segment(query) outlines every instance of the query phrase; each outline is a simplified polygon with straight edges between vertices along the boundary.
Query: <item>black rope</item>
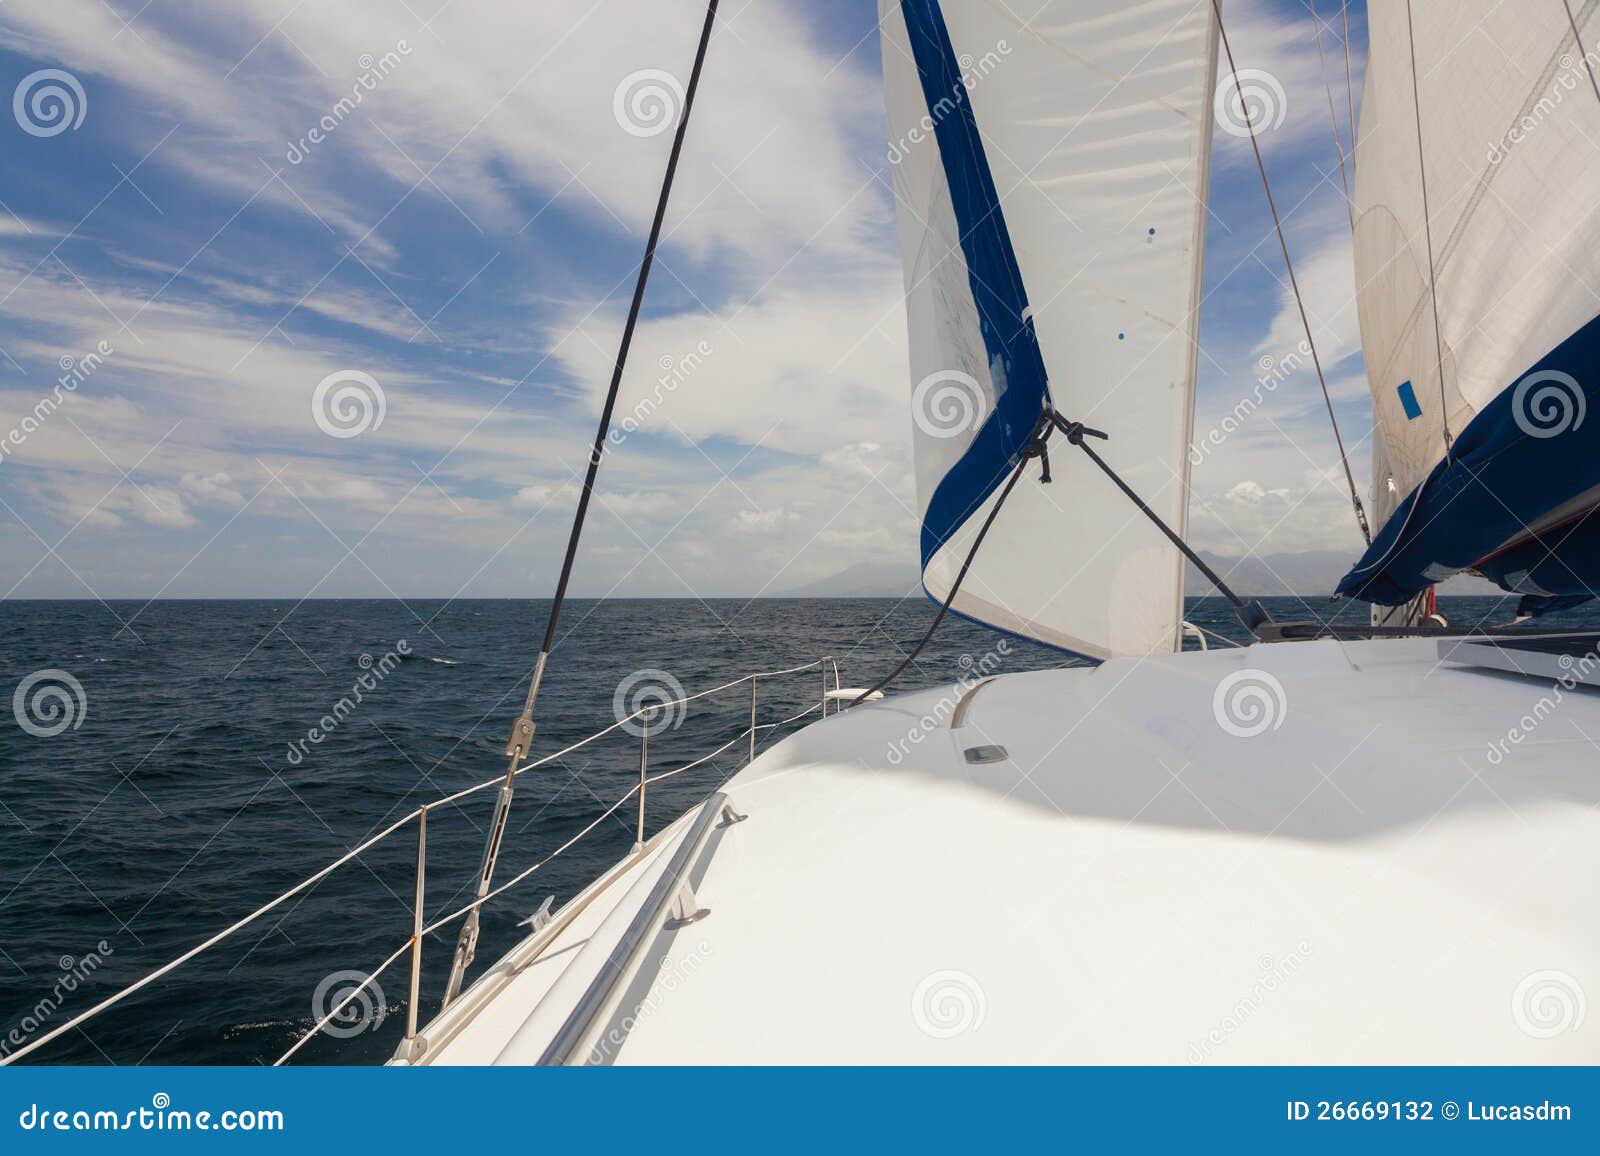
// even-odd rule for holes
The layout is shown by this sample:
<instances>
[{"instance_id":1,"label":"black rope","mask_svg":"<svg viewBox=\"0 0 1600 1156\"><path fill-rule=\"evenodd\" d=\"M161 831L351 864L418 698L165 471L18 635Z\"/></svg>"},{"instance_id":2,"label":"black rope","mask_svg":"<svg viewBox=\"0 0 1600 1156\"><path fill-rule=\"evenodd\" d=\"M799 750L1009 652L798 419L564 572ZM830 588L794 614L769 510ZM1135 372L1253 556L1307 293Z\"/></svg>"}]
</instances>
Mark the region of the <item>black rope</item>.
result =
<instances>
[{"instance_id":1,"label":"black rope","mask_svg":"<svg viewBox=\"0 0 1600 1156\"><path fill-rule=\"evenodd\" d=\"M1060 430L1069 443L1083 450L1091 460L1179 550L1233 606L1236 614L1249 633L1255 637L1261 624L1271 622L1270 616L1258 601L1246 602L1196 553L1165 522L1086 442L1086 438L1109 439L1105 432L1063 418L1048 406L1041 416L1030 441L1022 450L1017 464L980 529L947 595L931 624L916 646L892 672L851 701L850 706L859 704L894 681L910 666L934 635L954 600L989 530L1030 460L1041 458L1042 469L1040 482L1051 482L1047 444L1052 429Z\"/></svg>"},{"instance_id":2,"label":"black rope","mask_svg":"<svg viewBox=\"0 0 1600 1156\"><path fill-rule=\"evenodd\" d=\"M892 672L854 699L849 705L854 706L866 700L898 678L923 650L943 620L959 590L976 555L996 517L1015 487L1029 461L1038 456L1043 460L1042 482L1050 481L1048 459L1045 453L1045 442L1051 430L1048 411L1036 424L1033 436L1023 451L1015 467L980 529L946 597L930 626L916 646Z\"/></svg>"}]
</instances>

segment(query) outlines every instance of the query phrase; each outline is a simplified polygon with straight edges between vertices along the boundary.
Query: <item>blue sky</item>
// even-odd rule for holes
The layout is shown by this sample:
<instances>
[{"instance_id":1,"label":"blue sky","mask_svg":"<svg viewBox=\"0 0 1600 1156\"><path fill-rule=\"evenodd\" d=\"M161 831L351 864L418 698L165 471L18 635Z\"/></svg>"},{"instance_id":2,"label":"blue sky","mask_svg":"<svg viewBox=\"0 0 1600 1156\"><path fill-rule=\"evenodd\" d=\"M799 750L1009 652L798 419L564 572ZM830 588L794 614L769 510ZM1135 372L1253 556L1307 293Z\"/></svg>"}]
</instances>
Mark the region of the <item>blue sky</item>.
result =
<instances>
[{"instance_id":1,"label":"blue sky","mask_svg":"<svg viewBox=\"0 0 1600 1156\"><path fill-rule=\"evenodd\" d=\"M82 122L46 136L25 112L0 120L6 156L0 199L0 427L11 428L56 393L61 404L0 456L0 591L20 597L544 596L551 586L671 135L649 132L617 94L628 76L657 69L686 79L703 10L697 0L467 3L462 0L237 0L229 5L128 0L8 0L0 10L0 78L11 93L42 69L69 73ZM868 0L728 0L710 56L620 412L659 397L611 454L573 590L581 595L782 593L860 563L914 575L916 543L903 311L882 109L875 6ZM1359 482L1366 487L1368 418L1353 299L1349 227L1310 8L1293 0L1250 0L1225 6L1239 67L1267 70L1283 90L1282 119L1262 139ZM1195 469L1192 539L1227 555L1358 547L1314 375L1299 370ZM1300 337L1248 141L1217 135L1196 433L1212 429ZM381 396L382 421L342 438L314 420L318 385ZM1339 131L1348 143L1339 5L1323 2L1324 45ZM1349 11L1359 103L1362 7ZM83 379L58 390L69 357Z\"/></svg>"}]
</instances>

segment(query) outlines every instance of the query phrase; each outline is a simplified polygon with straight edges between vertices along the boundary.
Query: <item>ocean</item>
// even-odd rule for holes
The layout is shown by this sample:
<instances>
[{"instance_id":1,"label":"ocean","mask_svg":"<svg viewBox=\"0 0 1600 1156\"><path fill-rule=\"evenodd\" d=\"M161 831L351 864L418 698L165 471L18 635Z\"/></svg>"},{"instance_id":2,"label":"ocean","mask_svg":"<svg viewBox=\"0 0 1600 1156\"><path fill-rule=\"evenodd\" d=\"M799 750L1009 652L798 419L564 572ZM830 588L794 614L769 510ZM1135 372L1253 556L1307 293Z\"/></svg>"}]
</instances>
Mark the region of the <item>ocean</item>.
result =
<instances>
[{"instance_id":1,"label":"ocean","mask_svg":"<svg viewBox=\"0 0 1600 1156\"><path fill-rule=\"evenodd\" d=\"M520 707L549 603L540 600L137 601L0 601L0 687L13 701L0 722L0 1054L8 1054L232 923L416 807L502 773L505 732ZM410 936L416 833L409 827L249 927L22 1062L146 1064L270 1064L324 1013L353 973L366 975ZM661 688L698 692L750 673L836 658L846 686L867 686L895 666L925 630L935 609L922 599L596 600L569 600L539 706L533 756L554 752L608 725ZM500 863L500 880L523 870L582 829L631 788L639 774L640 740L624 729L521 777ZM475 975L525 933L517 926L552 895L558 907L632 847L636 814L631 803L486 909ZM1072 662L1062 653L950 619L893 691L951 682L973 668L1005 672ZM466 902L494 797L487 791L430 814L426 911L431 919ZM293 1063L370 1063L388 1058L403 1032L407 983L404 959L380 979L381 996L352 1004L353 1021L310 1041ZM649 739L651 773L687 764L738 734L749 718L748 683L663 718ZM647 834L660 829L740 769L747 751L743 742L648 792ZM819 701L822 677L815 668L759 682L759 722L776 723ZM438 1010L458 924L425 939L421 1020ZM1364 620L1365 607L1297 599L1264 599L1275 618ZM1498 599L1442 599L1455 622L1503 622L1512 603ZM1244 636L1223 601L1190 599L1189 619L1232 639ZM1595 625L1600 615L1578 610L1550 620L1552 626ZM795 725L762 732L763 748L776 741Z\"/></svg>"}]
</instances>

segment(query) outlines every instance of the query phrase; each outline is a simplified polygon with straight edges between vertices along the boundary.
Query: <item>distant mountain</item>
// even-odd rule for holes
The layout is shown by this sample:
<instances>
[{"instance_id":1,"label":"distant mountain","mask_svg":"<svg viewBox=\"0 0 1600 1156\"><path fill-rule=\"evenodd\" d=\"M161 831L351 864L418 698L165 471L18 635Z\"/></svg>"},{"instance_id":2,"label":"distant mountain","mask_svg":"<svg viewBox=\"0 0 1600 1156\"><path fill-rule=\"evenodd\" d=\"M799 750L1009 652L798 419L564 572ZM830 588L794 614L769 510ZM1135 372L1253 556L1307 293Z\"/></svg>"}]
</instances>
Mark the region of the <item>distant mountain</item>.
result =
<instances>
[{"instance_id":1,"label":"distant mountain","mask_svg":"<svg viewBox=\"0 0 1600 1156\"><path fill-rule=\"evenodd\" d=\"M874 562L859 562L834 575L782 592L784 597L838 598L867 597L902 597L920 592L920 581L915 569L902 563Z\"/></svg>"},{"instance_id":2,"label":"distant mountain","mask_svg":"<svg viewBox=\"0 0 1600 1156\"><path fill-rule=\"evenodd\" d=\"M1201 549L1200 556L1240 595L1263 596L1302 595L1329 595L1357 558L1342 551L1311 551L1300 553L1282 553L1242 558L1221 556ZM1440 586L1440 593L1447 595L1479 595L1499 593L1499 588L1483 579L1459 576ZM1216 593L1211 584L1191 563L1187 568L1186 591L1192 597Z\"/></svg>"},{"instance_id":3,"label":"distant mountain","mask_svg":"<svg viewBox=\"0 0 1600 1156\"><path fill-rule=\"evenodd\" d=\"M1224 556L1201 550L1200 554L1240 596L1329 596L1356 558L1342 551L1316 551L1270 554L1243 558ZM915 570L901 563L860 562L828 577L783 591L779 597L845 598L856 597L902 597L920 592L919 580ZM1441 593L1448 595L1480 595L1500 593L1497 587L1484 580L1462 576L1441 585ZM1204 596L1216 593L1208 580L1191 564L1187 567L1186 592L1191 596Z\"/></svg>"}]
</instances>

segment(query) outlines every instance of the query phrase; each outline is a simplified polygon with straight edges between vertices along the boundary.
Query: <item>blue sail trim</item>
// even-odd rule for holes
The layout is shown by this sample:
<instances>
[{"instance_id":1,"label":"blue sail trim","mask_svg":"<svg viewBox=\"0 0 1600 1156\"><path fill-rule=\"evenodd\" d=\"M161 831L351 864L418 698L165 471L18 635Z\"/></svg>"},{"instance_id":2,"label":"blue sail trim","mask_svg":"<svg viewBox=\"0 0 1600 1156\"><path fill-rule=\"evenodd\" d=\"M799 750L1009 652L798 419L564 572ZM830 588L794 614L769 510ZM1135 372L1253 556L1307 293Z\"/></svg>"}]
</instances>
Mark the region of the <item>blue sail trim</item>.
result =
<instances>
[{"instance_id":1,"label":"blue sail trim","mask_svg":"<svg viewBox=\"0 0 1600 1156\"><path fill-rule=\"evenodd\" d=\"M1401 605L1440 580L1470 567L1512 592L1535 596L1529 608L1562 609L1600 593L1600 513L1585 512L1509 549L1500 549L1541 517L1600 484L1600 317L1595 317L1560 344L1480 411L1458 436L1448 457L1401 503L1355 568L1340 581L1337 593L1384 605Z\"/></svg>"},{"instance_id":2,"label":"blue sail trim","mask_svg":"<svg viewBox=\"0 0 1600 1156\"><path fill-rule=\"evenodd\" d=\"M1027 295L956 54L938 0L902 0L901 6L951 199L995 394L995 408L982 423L967 450L936 487L925 512L921 536L923 566L1005 479L1027 441L1049 395L1045 368L1028 313Z\"/></svg>"}]
</instances>

